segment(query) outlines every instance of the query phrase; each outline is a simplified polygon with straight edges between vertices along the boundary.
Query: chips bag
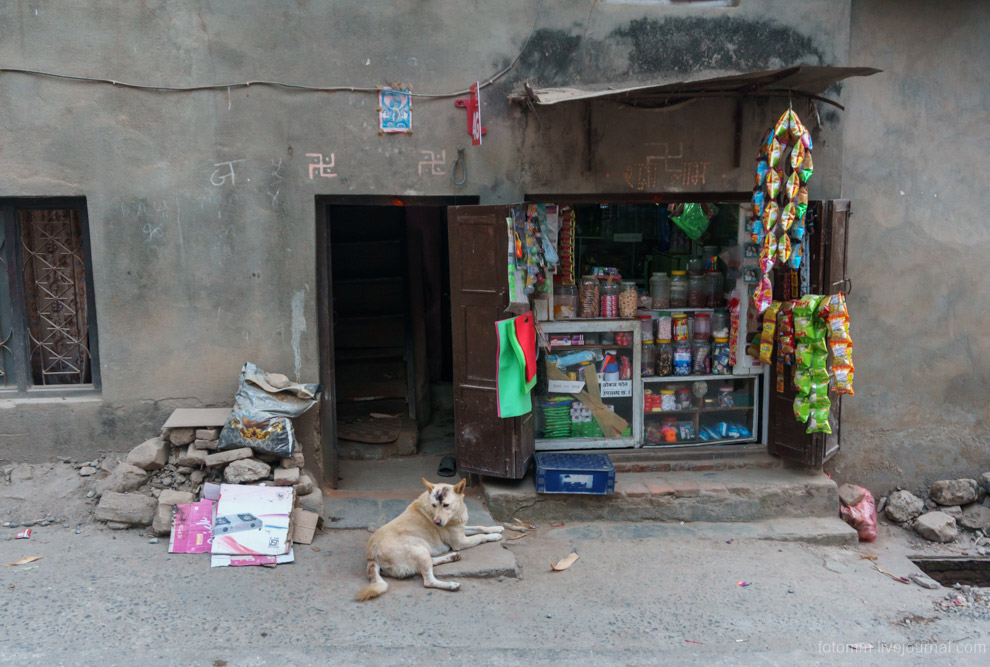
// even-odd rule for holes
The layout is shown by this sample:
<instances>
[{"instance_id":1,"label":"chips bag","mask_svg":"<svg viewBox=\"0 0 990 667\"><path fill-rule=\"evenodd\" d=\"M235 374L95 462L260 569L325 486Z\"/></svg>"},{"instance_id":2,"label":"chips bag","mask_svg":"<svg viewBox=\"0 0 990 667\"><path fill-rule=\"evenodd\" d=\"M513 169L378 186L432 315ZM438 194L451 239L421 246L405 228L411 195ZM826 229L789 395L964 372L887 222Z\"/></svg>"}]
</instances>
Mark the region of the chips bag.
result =
<instances>
[{"instance_id":1,"label":"chips bag","mask_svg":"<svg viewBox=\"0 0 990 667\"><path fill-rule=\"evenodd\" d=\"M774 136L784 142L788 142L791 137L791 124L794 122L800 122L793 110L789 108L779 117L774 129Z\"/></svg>"},{"instance_id":2,"label":"chips bag","mask_svg":"<svg viewBox=\"0 0 990 667\"><path fill-rule=\"evenodd\" d=\"M768 276L765 274L755 288L753 301L758 313L762 313L770 305L772 298L772 285Z\"/></svg>"},{"instance_id":3,"label":"chips bag","mask_svg":"<svg viewBox=\"0 0 990 667\"><path fill-rule=\"evenodd\" d=\"M778 168L771 168L766 177L764 187L765 185L765 192L771 200L776 199L780 192L783 182L783 174Z\"/></svg>"},{"instance_id":4,"label":"chips bag","mask_svg":"<svg viewBox=\"0 0 990 667\"><path fill-rule=\"evenodd\" d=\"M762 189L766 176L770 169L769 165L766 159L760 158L757 162L755 184L756 189Z\"/></svg>"},{"instance_id":5,"label":"chips bag","mask_svg":"<svg viewBox=\"0 0 990 667\"><path fill-rule=\"evenodd\" d=\"M777 240L773 232L766 233L761 250L759 260L759 264L761 272L764 276L771 271L776 260L777 244Z\"/></svg>"},{"instance_id":6,"label":"chips bag","mask_svg":"<svg viewBox=\"0 0 990 667\"><path fill-rule=\"evenodd\" d=\"M785 234L778 239L777 254L778 259L783 263L786 264L790 257L791 253L791 242L789 237Z\"/></svg>"},{"instance_id":7,"label":"chips bag","mask_svg":"<svg viewBox=\"0 0 990 667\"><path fill-rule=\"evenodd\" d=\"M797 172L793 172L787 179L785 189L785 194L788 200L793 200L797 195L798 191L801 186L799 176Z\"/></svg>"},{"instance_id":8,"label":"chips bag","mask_svg":"<svg viewBox=\"0 0 990 667\"><path fill-rule=\"evenodd\" d=\"M793 413L797 421L804 423L808 421L811 408L807 398L807 396L799 395L795 397L793 405Z\"/></svg>"},{"instance_id":9,"label":"chips bag","mask_svg":"<svg viewBox=\"0 0 990 667\"><path fill-rule=\"evenodd\" d=\"M838 365L833 367L833 374L836 394L843 394L854 395L853 384L854 368L851 366Z\"/></svg>"},{"instance_id":10,"label":"chips bag","mask_svg":"<svg viewBox=\"0 0 990 667\"><path fill-rule=\"evenodd\" d=\"M788 357L794 354L796 341L795 343L793 316L793 302L784 302L778 312L777 322L778 334L778 355Z\"/></svg>"},{"instance_id":11,"label":"chips bag","mask_svg":"<svg viewBox=\"0 0 990 667\"><path fill-rule=\"evenodd\" d=\"M814 433L819 432L828 434L832 433L829 423L829 408L820 408L818 409L812 409L808 422L808 427L805 433Z\"/></svg>"},{"instance_id":12,"label":"chips bag","mask_svg":"<svg viewBox=\"0 0 990 667\"><path fill-rule=\"evenodd\" d=\"M781 305L780 302L772 302L767 308L764 313L760 346L760 361L767 364L771 363L774 344L774 335L776 326L777 314Z\"/></svg>"},{"instance_id":13,"label":"chips bag","mask_svg":"<svg viewBox=\"0 0 990 667\"><path fill-rule=\"evenodd\" d=\"M783 231L787 232L793 224L796 218L797 211L796 206L793 202L789 202L782 208L780 215L780 225Z\"/></svg>"},{"instance_id":14,"label":"chips bag","mask_svg":"<svg viewBox=\"0 0 990 667\"><path fill-rule=\"evenodd\" d=\"M807 154L806 150L802 144L798 142L792 151L790 157L790 165L792 170L797 171L802 165Z\"/></svg>"},{"instance_id":15,"label":"chips bag","mask_svg":"<svg viewBox=\"0 0 990 667\"><path fill-rule=\"evenodd\" d=\"M813 163L810 150L808 151L803 159L797 172L799 175L800 179L803 184L807 183L813 173ZM803 147L803 143L798 145Z\"/></svg>"},{"instance_id":16,"label":"chips bag","mask_svg":"<svg viewBox=\"0 0 990 667\"><path fill-rule=\"evenodd\" d=\"M768 157L769 166L776 168L780 163L786 145L780 141L777 137L774 137L771 142Z\"/></svg>"},{"instance_id":17,"label":"chips bag","mask_svg":"<svg viewBox=\"0 0 990 667\"><path fill-rule=\"evenodd\" d=\"M789 267L794 270L799 270L803 256L803 248L799 241L792 241L792 250L790 259L788 263Z\"/></svg>"},{"instance_id":18,"label":"chips bag","mask_svg":"<svg viewBox=\"0 0 990 667\"><path fill-rule=\"evenodd\" d=\"M831 350L833 357L833 366L842 365L852 366L852 353L853 345L852 341L832 341L831 346Z\"/></svg>"},{"instance_id":19,"label":"chips bag","mask_svg":"<svg viewBox=\"0 0 990 667\"><path fill-rule=\"evenodd\" d=\"M771 200L764 209L762 219L764 229L769 232L774 229L779 219L779 206L777 202Z\"/></svg>"}]
</instances>

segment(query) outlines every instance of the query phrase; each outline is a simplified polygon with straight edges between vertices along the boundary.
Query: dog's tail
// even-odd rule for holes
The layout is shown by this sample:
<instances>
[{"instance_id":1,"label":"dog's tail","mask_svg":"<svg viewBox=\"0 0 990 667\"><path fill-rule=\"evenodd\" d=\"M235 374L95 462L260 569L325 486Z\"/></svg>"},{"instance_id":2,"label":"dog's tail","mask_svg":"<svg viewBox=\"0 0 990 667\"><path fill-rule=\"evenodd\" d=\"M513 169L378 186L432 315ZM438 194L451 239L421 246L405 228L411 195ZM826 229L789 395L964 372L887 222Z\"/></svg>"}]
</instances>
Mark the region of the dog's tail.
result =
<instances>
[{"instance_id":1,"label":"dog's tail","mask_svg":"<svg viewBox=\"0 0 990 667\"><path fill-rule=\"evenodd\" d=\"M377 597L385 593L388 589L388 583L380 576L380 567L375 561L369 561L367 567L367 576L372 583L360 591L355 598L358 601L366 601Z\"/></svg>"}]
</instances>

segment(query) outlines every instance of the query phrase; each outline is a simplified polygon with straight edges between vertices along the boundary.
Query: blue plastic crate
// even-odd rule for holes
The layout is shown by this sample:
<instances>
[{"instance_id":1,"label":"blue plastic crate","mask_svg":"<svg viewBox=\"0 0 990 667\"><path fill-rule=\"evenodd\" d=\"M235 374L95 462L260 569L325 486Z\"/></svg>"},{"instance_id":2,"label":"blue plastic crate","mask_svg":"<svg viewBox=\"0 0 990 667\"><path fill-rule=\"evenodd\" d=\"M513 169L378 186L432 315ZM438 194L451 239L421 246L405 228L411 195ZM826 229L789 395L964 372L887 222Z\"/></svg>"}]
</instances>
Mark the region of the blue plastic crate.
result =
<instances>
[{"instance_id":1,"label":"blue plastic crate","mask_svg":"<svg viewBox=\"0 0 990 667\"><path fill-rule=\"evenodd\" d=\"M536 482L537 492L543 494L594 494L605 495L614 493L615 477L615 469L609 457L604 454L550 453L537 453L535 457L536 461Z\"/></svg>"}]
</instances>

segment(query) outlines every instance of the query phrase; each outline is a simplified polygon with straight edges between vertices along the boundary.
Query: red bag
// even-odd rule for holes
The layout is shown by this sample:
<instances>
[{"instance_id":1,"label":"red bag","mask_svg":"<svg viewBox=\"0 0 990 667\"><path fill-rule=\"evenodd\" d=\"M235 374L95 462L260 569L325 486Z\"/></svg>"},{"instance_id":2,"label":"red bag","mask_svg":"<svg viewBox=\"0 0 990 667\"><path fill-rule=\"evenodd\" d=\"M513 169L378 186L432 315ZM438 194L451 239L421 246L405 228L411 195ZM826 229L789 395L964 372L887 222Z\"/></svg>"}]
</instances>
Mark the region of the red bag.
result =
<instances>
[{"instance_id":1,"label":"red bag","mask_svg":"<svg viewBox=\"0 0 990 667\"><path fill-rule=\"evenodd\" d=\"M846 506L840 503L840 517L857 531L860 542L873 542L877 536L877 516L874 498L868 489L860 489L865 492L862 500L854 506Z\"/></svg>"}]
</instances>

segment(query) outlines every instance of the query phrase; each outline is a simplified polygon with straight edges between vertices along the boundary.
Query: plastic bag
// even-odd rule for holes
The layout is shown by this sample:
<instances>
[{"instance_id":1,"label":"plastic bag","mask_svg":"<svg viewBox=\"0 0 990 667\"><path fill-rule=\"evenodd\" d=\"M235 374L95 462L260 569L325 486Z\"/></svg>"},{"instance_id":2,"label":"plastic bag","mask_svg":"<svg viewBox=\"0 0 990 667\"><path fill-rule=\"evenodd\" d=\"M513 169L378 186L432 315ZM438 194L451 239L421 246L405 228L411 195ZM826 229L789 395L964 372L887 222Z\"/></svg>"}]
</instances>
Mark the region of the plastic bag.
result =
<instances>
[{"instance_id":1,"label":"plastic bag","mask_svg":"<svg viewBox=\"0 0 990 667\"><path fill-rule=\"evenodd\" d=\"M301 415L315 404L320 388L318 384L291 383L284 375L266 373L253 363L245 363L242 368L233 410L223 427L219 438L218 449L225 450L248 447L258 452L284 457L291 457L295 448L294 431L290 419Z\"/></svg>"},{"instance_id":2,"label":"plastic bag","mask_svg":"<svg viewBox=\"0 0 990 667\"><path fill-rule=\"evenodd\" d=\"M877 536L877 516L874 499L869 490L856 487L864 492L862 500L857 504L848 507L840 503L840 517L857 531L860 542L873 542Z\"/></svg>"},{"instance_id":3,"label":"plastic bag","mask_svg":"<svg viewBox=\"0 0 990 667\"><path fill-rule=\"evenodd\" d=\"M679 228L683 230L688 237L697 242L709 226L709 215L714 215L715 211L713 206L711 213L707 214L701 204L695 203L685 203L683 206L683 211L671 218Z\"/></svg>"}]
</instances>

